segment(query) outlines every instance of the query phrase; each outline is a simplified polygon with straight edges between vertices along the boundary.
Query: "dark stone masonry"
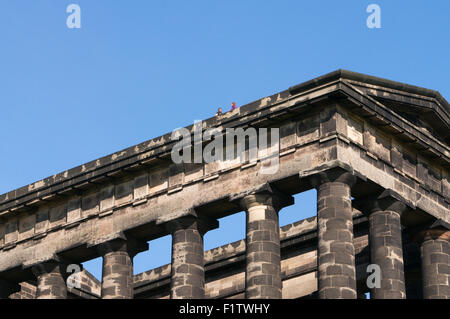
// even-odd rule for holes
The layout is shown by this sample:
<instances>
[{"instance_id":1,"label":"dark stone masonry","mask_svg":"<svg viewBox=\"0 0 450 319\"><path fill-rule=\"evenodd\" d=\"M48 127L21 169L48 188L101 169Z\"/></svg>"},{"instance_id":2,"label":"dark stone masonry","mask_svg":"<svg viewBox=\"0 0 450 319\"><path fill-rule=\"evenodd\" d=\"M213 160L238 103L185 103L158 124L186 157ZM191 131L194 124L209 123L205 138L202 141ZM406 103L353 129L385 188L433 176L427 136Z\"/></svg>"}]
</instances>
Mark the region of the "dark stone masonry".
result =
<instances>
[{"instance_id":1,"label":"dark stone masonry","mask_svg":"<svg viewBox=\"0 0 450 319\"><path fill-rule=\"evenodd\" d=\"M239 142L245 143L244 154L249 153L251 135L256 131L260 148L267 142L271 150L257 149L257 159L230 159L208 163L174 163L172 153L176 142L169 133L0 195L0 298L21 299L136 299L157 298L187 299L196 298L349 299L364 298L368 292L373 299L450 299L450 105L437 91L344 70L338 70L202 121L201 130L213 129L226 134L230 128L242 130L246 136L233 138L235 145L224 145L224 155L240 150ZM206 251L202 240L207 232L218 227L218 220L243 211L247 214L245 239ZM171 264L133 275L133 257L148 249L148 242L167 235L172 237ZM317 193L317 215L279 228L279 217L284 207L295 204L293 195L314 189ZM84 269L73 275L67 271L99 256L103 261L102 278L97 279ZM198 129L191 125L186 127L193 141ZM301 215L304 203L296 203L295 210ZM371 287L370 278L379 280L379 286ZM270 141L261 141L266 130ZM191 144L192 150L206 145ZM379 269L379 273L370 273L369 269Z\"/></svg>"},{"instance_id":2,"label":"dark stone masonry","mask_svg":"<svg viewBox=\"0 0 450 319\"><path fill-rule=\"evenodd\" d=\"M131 239L126 239L119 238L100 244L97 248L103 259L102 272L101 297L104 299L129 299L133 298L133 284L132 280L133 274L133 258L139 251L137 243ZM140 251L147 249L147 244L140 244L145 247Z\"/></svg>"},{"instance_id":3,"label":"dark stone masonry","mask_svg":"<svg viewBox=\"0 0 450 319\"><path fill-rule=\"evenodd\" d=\"M318 263L319 297L322 299L357 299L356 283L355 252L353 242L353 228L351 194L351 187L356 182L356 177L347 172L338 169L317 175L312 178L312 182L317 189L318 245Z\"/></svg>"},{"instance_id":4,"label":"dark stone masonry","mask_svg":"<svg viewBox=\"0 0 450 319\"><path fill-rule=\"evenodd\" d=\"M133 256L131 256L127 248L126 241L119 240L103 244L98 248L103 258L102 275L103 278L102 283L102 299L129 299L133 297L133 289L131 280L133 273L133 265L132 260Z\"/></svg>"},{"instance_id":5,"label":"dark stone masonry","mask_svg":"<svg viewBox=\"0 0 450 319\"><path fill-rule=\"evenodd\" d=\"M263 192L245 196L240 200L242 208L246 211L246 291L245 296L249 299L280 299L282 295L281 268L280 236L279 231L278 212L284 206L293 204L293 198L272 192Z\"/></svg>"},{"instance_id":6,"label":"dark stone masonry","mask_svg":"<svg viewBox=\"0 0 450 319\"><path fill-rule=\"evenodd\" d=\"M177 220L170 222L169 227L172 234L172 253L171 284L170 295L172 299L203 299L205 295L204 254L203 234L208 230L217 227L217 222L203 220L196 217L184 217Z\"/></svg>"},{"instance_id":7,"label":"dark stone masonry","mask_svg":"<svg viewBox=\"0 0 450 319\"><path fill-rule=\"evenodd\" d=\"M36 299L67 299L67 288L65 280L63 276L63 266L58 262L46 262L32 267L32 271L37 279L37 286Z\"/></svg>"},{"instance_id":8,"label":"dark stone masonry","mask_svg":"<svg viewBox=\"0 0 450 319\"><path fill-rule=\"evenodd\" d=\"M421 231L418 235L420 246L422 264L423 294L424 298L429 299L450 299L450 231L447 224L446 227L441 227L431 228Z\"/></svg>"},{"instance_id":9,"label":"dark stone masonry","mask_svg":"<svg viewBox=\"0 0 450 319\"><path fill-rule=\"evenodd\" d=\"M365 210L368 216L370 228L369 242L371 255L371 263L380 266L382 278L380 287L373 288L371 296L374 299L406 299L403 253L401 215L406 209L406 205L400 200L396 198L392 192L384 191L384 192L372 198L363 199Z\"/></svg>"}]
</instances>

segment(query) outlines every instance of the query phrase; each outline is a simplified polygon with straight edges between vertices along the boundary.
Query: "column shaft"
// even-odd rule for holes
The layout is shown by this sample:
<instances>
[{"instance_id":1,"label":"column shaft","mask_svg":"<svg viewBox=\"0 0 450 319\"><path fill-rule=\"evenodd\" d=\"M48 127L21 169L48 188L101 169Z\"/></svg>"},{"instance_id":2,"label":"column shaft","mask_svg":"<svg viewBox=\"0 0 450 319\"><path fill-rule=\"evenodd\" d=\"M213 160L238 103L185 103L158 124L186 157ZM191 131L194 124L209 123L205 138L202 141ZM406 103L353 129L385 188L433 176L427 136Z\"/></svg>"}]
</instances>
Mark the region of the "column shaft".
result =
<instances>
[{"instance_id":1,"label":"column shaft","mask_svg":"<svg viewBox=\"0 0 450 319\"><path fill-rule=\"evenodd\" d=\"M368 216L369 224L369 240L371 263L378 266L380 271L380 278L373 282L374 286L371 290L371 299L406 299L406 291L403 256L401 214L407 209L407 204L410 208L412 204L408 202L397 193L391 189L385 189L370 196L356 200L354 204L359 208Z\"/></svg>"},{"instance_id":2,"label":"column shaft","mask_svg":"<svg viewBox=\"0 0 450 319\"><path fill-rule=\"evenodd\" d=\"M381 272L381 284L380 288L373 288L371 298L376 299L406 299L405 282L405 277L403 263L402 230L400 220L400 213L393 211L378 211L370 214L369 219L370 228L369 237L371 263L380 266Z\"/></svg>"},{"instance_id":3,"label":"column shaft","mask_svg":"<svg viewBox=\"0 0 450 319\"><path fill-rule=\"evenodd\" d=\"M247 209L246 238L246 298L269 298L278 299L282 297L282 290L280 256L280 237L279 230L278 213L272 206L257 203Z\"/></svg>"},{"instance_id":4,"label":"column shaft","mask_svg":"<svg viewBox=\"0 0 450 319\"><path fill-rule=\"evenodd\" d=\"M319 297L322 299L357 299L356 284L355 253L353 242L353 221L352 216L351 193L349 183L334 181L327 181L321 183L318 189L318 256L318 277Z\"/></svg>"},{"instance_id":5,"label":"column shaft","mask_svg":"<svg viewBox=\"0 0 450 319\"><path fill-rule=\"evenodd\" d=\"M252 191L230 196L234 200L239 202L240 207L246 211L246 298L251 299L277 299L282 298L281 263L279 223L278 214L281 208L294 204L294 198L281 192L273 186L268 184L264 184L257 187Z\"/></svg>"},{"instance_id":6,"label":"column shaft","mask_svg":"<svg viewBox=\"0 0 450 319\"><path fill-rule=\"evenodd\" d=\"M102 299L133 299L133 287L132 283L133 273L133 264L132 260L135 254L130 254L129 247L127 247L127 241L122 239L117 239L100 245L99 249L102 255L103 259L101 294Z\"/></svg>"},{"instance_id":7,"label":"column shaft","mask_svg":"<svg viewBox=\"0 0 450 319\"><path fill-rule=\"evenodd\" d=\"M423 291L423 295L424 299L450 299L450 244L449 239L450 235L450 231L447 231L447 235L439 238L429 238L424 240L421 246L422 269Z\"/></svg>"},{"instance_id":8,"label":"column shaft","mask_svg":"<svg viewBox=\"0 0 450 319\"><path fill-rule=\"evenodd\" d=\"M179 220L176 224L172 224L173 228L172 233L172 252L171 289L170 293L172 299L200 299L204 298L205 292L204 285L205 281L204 272L204 254L203 235L199 228L198 221L194 218L184 218L183 220Z\"/></svg>"},{"instance_id":9,"label":"column shaft","mask_svg":"<svg viewBox=\"0 0 450 319\"><path fill-rule=\"evenodd\" d=\"M380 266L381 272L381 286L373 288L371 294L371 298L376 299L406 299L404 272L403 252L402 243L402 234L400 218L400 213L395 211L376 211L369 215L370 232L369 233L369 241L371 257L371 263Z\"/></svg>"}]
</instances>

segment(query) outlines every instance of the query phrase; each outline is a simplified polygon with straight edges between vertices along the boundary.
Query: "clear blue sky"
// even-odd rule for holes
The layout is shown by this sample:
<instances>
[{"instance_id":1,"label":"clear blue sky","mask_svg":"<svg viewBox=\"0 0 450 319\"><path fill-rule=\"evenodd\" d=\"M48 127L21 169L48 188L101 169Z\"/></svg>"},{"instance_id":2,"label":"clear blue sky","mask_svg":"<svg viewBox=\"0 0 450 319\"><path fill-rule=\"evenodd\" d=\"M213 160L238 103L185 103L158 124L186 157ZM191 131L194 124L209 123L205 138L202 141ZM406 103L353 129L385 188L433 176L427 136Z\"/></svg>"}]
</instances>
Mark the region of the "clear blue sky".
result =
<instances>
[{"instance_id":1,"label":"clear blue sky","mask_svg":"<svg viewBox=\"0 0 450 319\"><path fill-rule=\"evenodd\" d=\"M424 1L403 0L391 1L206 1L42 0L38 1L4 0L0 2L0 194L86 162L169 132L174 129L214 115L220 105L227 111L232 100L241 105L337 69L343 68L438 90L446 99L450 97L449 73L450 2L446 0ZM221 229L207 234L204 245L209 248L244 237L245 224L242 213L221 221ZM135 257L135 273L141 272L170 261L170 237L151 242L150 251ZM296 196L296 205L281 212L281 225L315 214L315 190ZM81 7L81 29L69 29L66 25L66 7L73 2ZM381 29L368 29L366 7L374 2L381 7ZM98 260L85 264L97 277L101 276L100 264ZM235 230L232 225L243 226Z\"/></svg>"}]
</instances>

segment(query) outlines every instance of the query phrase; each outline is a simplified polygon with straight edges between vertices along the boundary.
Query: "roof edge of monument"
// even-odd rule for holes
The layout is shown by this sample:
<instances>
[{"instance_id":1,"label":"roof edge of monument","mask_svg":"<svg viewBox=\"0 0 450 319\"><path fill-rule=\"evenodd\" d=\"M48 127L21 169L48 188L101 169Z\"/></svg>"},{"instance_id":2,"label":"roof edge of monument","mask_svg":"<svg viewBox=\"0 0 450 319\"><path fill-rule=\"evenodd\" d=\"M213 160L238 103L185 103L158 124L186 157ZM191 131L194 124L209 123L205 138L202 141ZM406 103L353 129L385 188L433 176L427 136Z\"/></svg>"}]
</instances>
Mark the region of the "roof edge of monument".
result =
<instances>
[{"instance_id":1,"label":"roof edge of monument","mask_svg":"<svg viewBox=\"0 0 450 319\"><path fill-rule=\"evenodd\" d=\"M429 89L421 87L374 76L342 69L339 69L334 71L310 80L291 87L289 88L289 92L292 94L307 90L314 87L333 81L341 79L346 79L365 83L388 88L396 90L429 97L435 99L440 102L445 109L446 112L450 112L450 103L441 95L439 91Z\"/></svg>"},{"instance_id":2,"label":"roof edge of monument","mask_svg":"<svg viewBox=\"0 0 450 319\"><path fill-rule=\"evenodd\" d=\"M146 160L145 154L157 148L164 147L172 142L168 133L122 150L102 157L24 186L0 195L0 211L6 204L20 199L26 196L30 196L34 193L33 197L45 199L53 194L59 193L63 189L70 187L74 184L84 184L98 178L98 176L120 168L129 164L133 165L133 160L137 156L139 161ZM346 79L393 89L433 98L440 102L445 109L444 112L449 113L449 105L439 92L432 90L363 74L341 69L332 72L291 87L290 88L267 97L262 98L242 106L240 111L236 115L230 116L220 122L221 125L238 120L242 117L246 116L250 113L257 112L259 108L269 106L275 103L277 104L301 92L332 82ZM204 121L207 124L217 124L214 116ZM192 130L193 125L190 125L185 128ZM271 103L266 103L269 97Z\"/></svg>"}]
</instances>

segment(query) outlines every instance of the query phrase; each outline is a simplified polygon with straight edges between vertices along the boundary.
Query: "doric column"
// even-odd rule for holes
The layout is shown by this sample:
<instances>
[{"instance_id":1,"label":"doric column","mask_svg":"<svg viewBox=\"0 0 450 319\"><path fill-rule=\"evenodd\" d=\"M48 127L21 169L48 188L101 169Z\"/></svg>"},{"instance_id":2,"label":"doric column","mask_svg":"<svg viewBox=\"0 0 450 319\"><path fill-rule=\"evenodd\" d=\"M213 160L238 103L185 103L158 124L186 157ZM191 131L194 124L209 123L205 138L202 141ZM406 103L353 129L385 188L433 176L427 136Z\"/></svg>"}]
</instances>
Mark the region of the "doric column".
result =
<instances>
[{"instance_id":1,"label":"doric column","mask_svg":"<svg viewBox=\"0 0 450 319\"><path fill-rule=\"evenodd\" d=\"M204 298L205 292L204 249L203 236L207 231L218 227L218 222L215 220L200 219L195 216L185 216L172 221L167 224L168 229L172 234L172 252L171 275L171 286L170 295L171 299L200 299Z\"/></svg>"},{"instance_id":2,"label":"doric column","mask_svg":"<svg viewBox=\"0 0 450 319\"><path fill-rule=\"evenodd\" d=\"M148 249L148 244L139 242L128 237L123 236L121 237L98 245L97 249L103 258L101 293L101 299L133 299L133 258L138 253Z\"/></svg>"},{"instance_id":3,"label":"doric column","mask_svg":"<svg viewBox=\"0 0 450 319\"><path fill-rule=\"evenodd\" d=\"M406 297L403 254L402 237L401 214L405 211L406 207L402 198L397 194L391 190L386 190L373 196L359 200L362 210L368 217L370 227L369 232L369 240L371 263L379 266L381 271L380 288L375 287L371 290L371 299L405 299Z\"/></svg>"},{"instance_id":4,"label":"doric column","mask_svg":"<svg viewBox=\"0 0 450 319\"><path fill-rule=\"evenodd\" d=\"M438 219L430 228L420 231L416 238L420 244L422 265L423 299L450 299L450 235L449 224Z\"/></svg>"},{"instance_id":5,"label":"doric column","mask_svg":"<svg viewBox=\"0 0 450 319\"><path fill-rule=\"evenodd\" d=\"M32 272L37 278L37 284L36 299L67 299L67 288L65 280L64 265L59 262L55 261L47 261L32 267Z\"/></svg>"},{"instance_id":6,"label":"doric column","mask_svg":"<svg viewBox=\"0 0 450 319\"><path fill-rule=\"evenodd\" d=\"M356 182L356 177L352 174L340 168L335 168L318 174L312 177L311 181L313 185L317 190L317 214L318 236L318 286L320 299L357 299L356 283L355 252L353 242L353 227L351 193L351 186Z\"/></svg>"},{"instance_id":7,"label":"doric column","mask_svg":"<svg viewBox=\"0 0 450 319\"><path fill-rule=\"evenodd\" d=\"M280 244L279 222L278 215L279 210L284 207L294 203L293 197L283 194L267 184L247 194L243 194L239 200L241 206L246 212L246 298L251 299L280 299L282 295Z\"/></svg>"},{"instance_id":8,"label":"doric column","mask_svg":"<svg viewBox=\"0 0 450 319\"><path fill-rule=\"evenodd\" d=\"M12 283L6 280L0 279L0 299L8 299L10 295L16 292L20 291L20 285L15 283Z\"/></svg>"}]
</instances>

